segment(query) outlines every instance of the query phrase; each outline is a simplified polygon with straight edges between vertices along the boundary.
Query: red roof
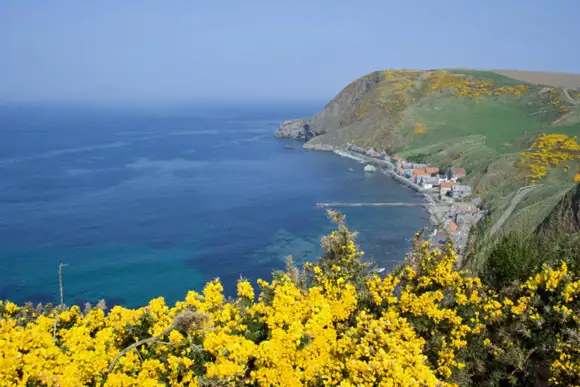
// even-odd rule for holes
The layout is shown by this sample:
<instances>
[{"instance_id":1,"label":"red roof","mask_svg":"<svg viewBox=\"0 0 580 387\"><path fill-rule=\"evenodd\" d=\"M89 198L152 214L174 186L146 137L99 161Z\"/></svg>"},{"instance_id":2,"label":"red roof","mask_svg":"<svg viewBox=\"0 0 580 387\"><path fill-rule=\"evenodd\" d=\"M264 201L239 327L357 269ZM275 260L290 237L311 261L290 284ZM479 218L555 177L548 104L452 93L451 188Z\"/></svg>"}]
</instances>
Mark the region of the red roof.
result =
<instances>
[{"instance_id":1,"label":"red roof","mask_svg":"<svg viewBox=\"0 0 580 387\"><path fill-rule=\"evenodd\" d=\"M421 175L426 175L428 174L425 169L413 169L413 170L412 174L414 175L423 176Z\"/></svg>"},{"instance_id":2,"label":"red roof","mask_svg":"<svg viewBox=\"0 0 580 387\"><path fill-rule=\"evenodd\" d=\"M433 173L437 173L439 170L439 168L435 167L427 167L426 170L426 172L430 174Z\"/></svg>"},{"instance_id":3,"label":"red roof","mask_svg":"<svg viewBox=\"0 0 580 387\"><path fill-rule=\"evenodd\" d=\"M450 221L448 225L450 231L456 231L457 229L457 225L454 223L456 222Z\"/></svg>"},{"instance_id":4,"label":"red roof","mask_svg":"<svg viewBox=\"0 0 580 387\"><path fill-rule=\"evenodd\" d=\"M448 182L442 182L441 184L441 188L453 188L454 184L454 183L450 181Z\"/></svg>"},{"instance_id":5,"label":"red roof","mask_svg":"<svg viewBox=\"0 0 580 387\"><path fill-rule=\"evenodd\" d=\"M463 168L452 168L452 171L453 175L466 175L466 170Z\"/></svg>"}]
</instances>

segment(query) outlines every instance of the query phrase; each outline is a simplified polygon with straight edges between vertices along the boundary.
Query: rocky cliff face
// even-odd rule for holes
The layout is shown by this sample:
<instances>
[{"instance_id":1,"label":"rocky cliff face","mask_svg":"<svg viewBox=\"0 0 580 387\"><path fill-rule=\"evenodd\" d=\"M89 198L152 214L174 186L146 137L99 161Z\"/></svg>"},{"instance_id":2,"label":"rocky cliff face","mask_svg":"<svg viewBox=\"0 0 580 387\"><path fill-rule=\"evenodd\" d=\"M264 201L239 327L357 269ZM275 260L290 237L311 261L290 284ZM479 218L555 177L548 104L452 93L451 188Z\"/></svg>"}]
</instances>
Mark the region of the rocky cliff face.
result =
<instances>
[{"instance_id":1,"label":"rocky cliff face","mask_svg":"<svg viewBox=\"0 0 580 387\"><path fill-rule=\"evenodd\" d=\"M276 131L275 134L276 137L293 139L300 140L305 140L307 137L308 119L296 119L284 121Z\"/></svg>"},{"instance_id":2,"label":"rocky cliff face","mask_svg":"<svg viewBox=\"0 0 580 387\"><path fill-rule=\"evenodd\" d=\"M312 140L308 147L316 149L323 145L338 145L343 144L351 138L339 132L348 132L349 128L355 124L359 130L360 125L358 112L363 98L380 83L383 78L382 72L375 72L358 79L346 87L332 100L327 104L321 112L311 118L286 121L277 129L275 136L283 138L287 138L305 140ZM320 139L316 138L321 135Z\"/></svg>"},{"instance_id":3,"label":"rocky cliff face","mask_svg":"<svg viewBox=\"0 0 580 387\"><path fill-rule=\"evenodd\" d=\"M288 120L283 122L280 127L276 130L275 135L276 137L293 139L298 140L308 141L317 136L321 135L325 133L321 126L313 128L311 124L312 119L306 119L302 118L300 119Z\"/></svg>"}]
</instances>

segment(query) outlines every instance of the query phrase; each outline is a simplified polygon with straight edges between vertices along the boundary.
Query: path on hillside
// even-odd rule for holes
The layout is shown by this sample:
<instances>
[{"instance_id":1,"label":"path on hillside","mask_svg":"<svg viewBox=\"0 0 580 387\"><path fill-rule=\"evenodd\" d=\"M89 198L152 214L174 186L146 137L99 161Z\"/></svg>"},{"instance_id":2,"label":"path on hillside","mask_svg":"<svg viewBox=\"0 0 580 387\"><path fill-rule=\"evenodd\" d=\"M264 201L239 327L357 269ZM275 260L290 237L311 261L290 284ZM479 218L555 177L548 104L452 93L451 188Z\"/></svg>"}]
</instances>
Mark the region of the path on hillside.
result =
<instances>
[{"instance_id":1,"label":"path on hillside","mask_svg":"<svg viewBox=\"0 0 580 387\"><path fill-rule=\"evenodd\" d=\"M577 106L580 106L580 102L575 100L569 95L568 90L569 89L565 88L563 89L563 93L567 100L571 103Z\"/></svg>"},{"instance_id":2,"label":"path on hillside","mask_svg":"<svg viewBox=\"0 0 580 387\"><path fill-rule=\"evenodd\" d=\"M489 234L490 239L503 225L515 209L516 207L531 190L532 190L539 185L531 185L525 186L520 188L516 193L512 199L508 208L504 211L500 217L492 227Z\"/></svg>"}]
</instances>

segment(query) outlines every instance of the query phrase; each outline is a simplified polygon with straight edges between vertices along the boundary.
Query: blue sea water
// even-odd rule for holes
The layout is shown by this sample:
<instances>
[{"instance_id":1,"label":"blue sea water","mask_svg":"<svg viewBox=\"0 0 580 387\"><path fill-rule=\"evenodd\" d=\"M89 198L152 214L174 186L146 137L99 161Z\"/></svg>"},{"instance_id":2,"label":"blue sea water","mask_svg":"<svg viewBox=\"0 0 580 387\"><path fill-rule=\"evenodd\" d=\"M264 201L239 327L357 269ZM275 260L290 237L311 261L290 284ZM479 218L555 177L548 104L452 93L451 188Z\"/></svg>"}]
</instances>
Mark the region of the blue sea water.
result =
<instances>
[{"instance_id":1,"label":"blue sea water","mask_svg":"<svg viewBox=\"0 0 580 387\"><path fill-rule=\"evenodd\" d=\"M316 208L316 202L340 202L417 201L421 198L384 175L364 173L362 164L327 153L303 151L299 146L294 150L284 149L290 142L273 138L272 134L281 120L313 114L320 106L253 106L249 107L140 110L121 110L66 108L0 108L0 298L20 302L54 302L58 300L58 264L63 263L65 302L69 304L107 300L109 305L141 306L153 297L164 296L170 302L182 299L189 289L200 290L206 281L220 277L231 296L240 277L270 279L272 269L282 268L289 253L300 263L315 259L320 254L319 239L333 229L323 210ZM367 258L388 269L400 262L409 246L409 238L428 222L428 215L422 207L361 207L342 209L351 228L360 232L358 240Z\"/></svg>"}]
</instances>

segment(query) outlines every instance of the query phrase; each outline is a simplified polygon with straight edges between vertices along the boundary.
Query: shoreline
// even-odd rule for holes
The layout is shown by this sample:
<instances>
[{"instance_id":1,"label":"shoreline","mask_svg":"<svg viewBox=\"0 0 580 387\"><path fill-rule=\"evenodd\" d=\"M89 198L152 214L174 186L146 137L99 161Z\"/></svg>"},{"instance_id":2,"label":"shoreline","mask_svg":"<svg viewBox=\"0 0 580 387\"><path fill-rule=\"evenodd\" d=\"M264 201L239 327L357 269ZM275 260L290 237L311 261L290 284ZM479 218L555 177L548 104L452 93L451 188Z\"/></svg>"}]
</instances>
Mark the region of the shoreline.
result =
<instances>
[{"instance_id":1,"label":"shoreline","mask_svg":"<svg viewBox=\"0 0 580 387\"><path fill-rule=\"evenodd\" d=\"M378 171L377 172L390 177L398 183L407 187L421 195L426 203L425 208L429 216L429 224L426 229L433 229L442 227L442 223L436 214L435 208L438 204L437 202L429 192L416 184L397 174L394 170L394 165L386 160L382 160L359 154L337 147L329 145L323 145L309 148L306 148L310 150L332 152L338 156L351 159L360 163L368 163L378 166Z\"/></svg>"},{"instance_id":2,"label":"shoreline","mask_svg":"<svg viewBox=\"0 0 580 387\"><path fill-rule=\"evenodd\" d=\"M361 164L371 164L377 167L376 173L380 173L391 178L397 183L410 189L422 196L425 204L423 206L429 215L429 221L422 227L423 235L422 239L429 241L432 235L439 229L445 229L444 221L438 216L437 207L443 205L430 193L431 191L423 188L396 173L394 164L388 161L375 158L338 147L329 145L317 145L311 146L306 146L302 148L311 151L331 152L340 157L348 158ZM384 271L385 267L380 267L375 270L378 274ZM410 243L412 237L406 241ZM413 247L409 247L410 252Z\"/></svg>"},{"instance_id":3,"label":"shoreline","mask_svg":"<svg viewBox=\"0 0 580 387\"><path fill-rule=\"evenodd\" d=\"M470 231L473 226L480 218L476 219L474 223L467 223L467 229L458 229L458 225L453 222L455 216L463 212L455 208L455 201L451 203L441 200L435 195L435 191L421 187L395 172L395 166L391 162L336 147L326 146L322 146L327 150L331 150L337 155L357 160L362 163L369 163L375 165L382 174L392 177L395 181L412 189L423 196L425 203L425 207L429 215L429 224L423 228L423 238L431 243L441 230L453 244L458 248L457 252L458 262L461 262L463 250L467 245ZM455 228L451 230L449 225L453 224ZM478 216L482 211L477 211ZM315 149L314 146L309 149Z\"/></svg>"}]
</instances>

